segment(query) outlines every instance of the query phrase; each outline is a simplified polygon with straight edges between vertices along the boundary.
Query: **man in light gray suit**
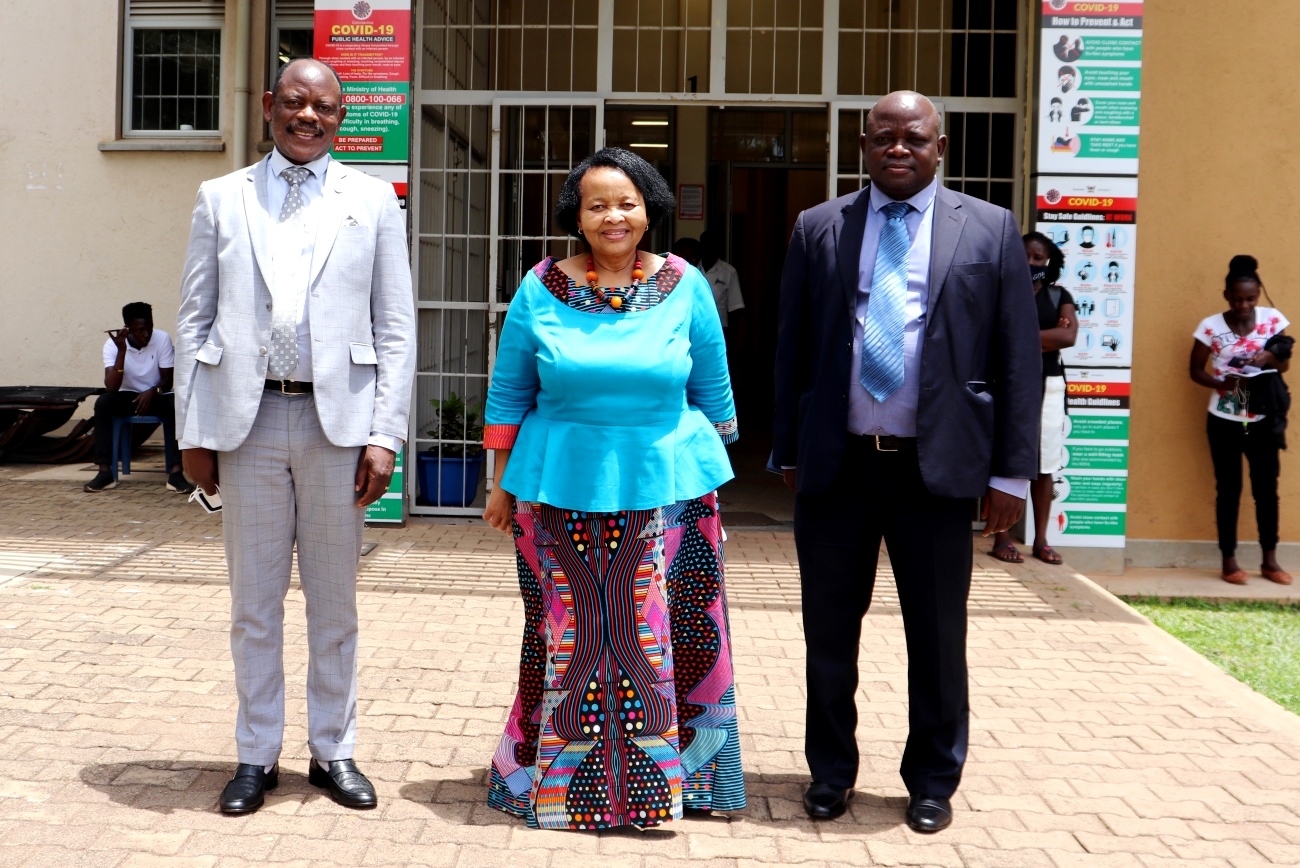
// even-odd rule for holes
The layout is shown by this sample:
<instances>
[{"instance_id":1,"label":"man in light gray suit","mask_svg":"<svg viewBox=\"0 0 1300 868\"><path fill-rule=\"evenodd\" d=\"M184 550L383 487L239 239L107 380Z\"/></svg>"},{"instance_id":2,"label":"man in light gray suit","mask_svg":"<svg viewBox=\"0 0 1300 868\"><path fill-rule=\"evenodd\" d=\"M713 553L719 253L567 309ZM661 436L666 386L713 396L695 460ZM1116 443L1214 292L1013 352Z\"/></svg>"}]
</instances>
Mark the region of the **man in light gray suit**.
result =
<instances>
[{"instance_id":1,"label":"man in light gray suit","mask_svg":"<svg viewBox=\"0 0 1300 868\"><path fill-rule=\"evenodd\" d=\"M175 379L177 430L186 474L208 494L221 488L232 604L231 643L239 702L236 736L239 766L219 801L223 813L252 813L277 783L284 722L283 619L295 543L306 606L309 658L307 689L311 784L327 789L337 803L360 809L376 806L375 790L353 762L356 724L358 627L355 584L366 507L386 491L407 427L415 360L414 319L405 220L391 187L331 159L329 150L346 111L335 71L316 60L297 60L283 68L262 104L277 147L266 160L201 186L194 211L178 318Z\"/></svg>"}]
</instances>

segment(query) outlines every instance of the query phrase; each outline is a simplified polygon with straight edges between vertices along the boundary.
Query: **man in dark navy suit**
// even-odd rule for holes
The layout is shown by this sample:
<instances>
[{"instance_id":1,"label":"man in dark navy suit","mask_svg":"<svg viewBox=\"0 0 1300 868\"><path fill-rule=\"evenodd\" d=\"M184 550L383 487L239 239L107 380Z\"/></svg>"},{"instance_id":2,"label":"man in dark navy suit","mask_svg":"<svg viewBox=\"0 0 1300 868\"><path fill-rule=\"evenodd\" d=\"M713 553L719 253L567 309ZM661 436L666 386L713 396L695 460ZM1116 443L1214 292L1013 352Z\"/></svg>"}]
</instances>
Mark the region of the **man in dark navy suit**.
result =
<instances>
[{"instance_id":1,"label":"man in dark navy suit","mask_svg":"<svg viewBox=\"0 0 1300 868\"><path fill-rule=\"evenodd\" d=\"M911 797L906 816L913 829L932 833L948 826L967 751L969 712L966 658L967 604L972 572L971 518L974 499L984 496L984 535L1007 529L1021 516L1029 480L1037 474L1041 351L1029 268L1015 217L1003 208L943 188L935 178L947 144L935 106L921 94L896 91L872 108L861 142L871 185L802 213L796 221L782 278L776 365L775 443L770 464L796 492L795 536L800 566L808 683L806 754L813 780L803 801L813 819L832 819L845 811L858 773L855 694L861 622L871 600L880 541L886 542L902 608L909 662L909 734L900 771Z\"/></svg>"}]
</instances>

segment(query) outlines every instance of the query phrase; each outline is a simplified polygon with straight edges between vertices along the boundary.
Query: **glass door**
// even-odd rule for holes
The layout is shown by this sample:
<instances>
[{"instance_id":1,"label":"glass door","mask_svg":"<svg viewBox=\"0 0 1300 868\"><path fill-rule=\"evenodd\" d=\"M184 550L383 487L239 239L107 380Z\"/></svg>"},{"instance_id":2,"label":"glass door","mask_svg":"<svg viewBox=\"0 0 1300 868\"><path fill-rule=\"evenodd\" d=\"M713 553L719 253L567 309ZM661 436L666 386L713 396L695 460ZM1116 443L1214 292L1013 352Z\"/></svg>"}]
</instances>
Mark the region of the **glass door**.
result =
<instances>
[{"instance_id":1,"label":"glass door","mask_svg":"<svg viewBox=\"0 0 1300 868\"><path fill-rule=\"evenodd\" d=\"M413 199L416 231L415 262L419 350L411 436L416 485L409 486L412 515L479 515L485 505L492 474L491 459L481 450L483 414L500 324L526 269L548 255L563 257L576 253L579 242L560 231L552 216L556 199L570 170L604 143L603 102L599 100L552 101L526 98L475 104L422 104L417 145L420 158Z\"/></svg>"},{"instance_id":2,"label":"glass door","mask_svg":"<svg viewBox=\"0 0 1300 868\"><path fill-rule=\"evenodd\" d=\"M564 259L580 251L579 241L565 233L554 221L554 208L563 184L573 167L604 145L604 102L599 99L554 100L542 97L494 101L492 105L491 210L489 221L487 372L490 379L499 332L510 302L526 271L548 256ZM487 491L491 491L492 463L489 454L487 470Z\"/></svg>"}]
</instances>

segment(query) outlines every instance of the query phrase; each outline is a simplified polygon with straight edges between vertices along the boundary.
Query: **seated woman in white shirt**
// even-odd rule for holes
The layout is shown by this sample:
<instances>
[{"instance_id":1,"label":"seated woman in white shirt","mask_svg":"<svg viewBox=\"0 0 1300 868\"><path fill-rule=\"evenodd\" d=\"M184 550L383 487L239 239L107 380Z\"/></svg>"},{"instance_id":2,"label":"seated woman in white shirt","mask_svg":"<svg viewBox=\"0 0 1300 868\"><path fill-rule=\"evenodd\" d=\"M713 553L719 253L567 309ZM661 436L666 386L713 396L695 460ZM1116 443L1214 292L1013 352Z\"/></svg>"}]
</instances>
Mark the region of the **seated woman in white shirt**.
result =
<instances>
[{"instance_id":1,"label":"seated woman in white shirt","mask_svg":"<svg viewBox=\"0 0 1300 868\"><path fill-rule=\"evenodd\" d=\"M103 348L105 392L97 398L94 409L95 462L99 472L82 490L93 493L115 488L117 484L110 469L115 459L112 453L114 419L130 416L157 416L174 423L174 403L172 389L174 362L173 342L166 332L154 329L151 306L144 302L132 302L122 308L124 328L110 331ZM174 441L166 445L170 463L166 489L189 494L193 488L181 471L179 452Z\"/></svg>"}]
</instances>

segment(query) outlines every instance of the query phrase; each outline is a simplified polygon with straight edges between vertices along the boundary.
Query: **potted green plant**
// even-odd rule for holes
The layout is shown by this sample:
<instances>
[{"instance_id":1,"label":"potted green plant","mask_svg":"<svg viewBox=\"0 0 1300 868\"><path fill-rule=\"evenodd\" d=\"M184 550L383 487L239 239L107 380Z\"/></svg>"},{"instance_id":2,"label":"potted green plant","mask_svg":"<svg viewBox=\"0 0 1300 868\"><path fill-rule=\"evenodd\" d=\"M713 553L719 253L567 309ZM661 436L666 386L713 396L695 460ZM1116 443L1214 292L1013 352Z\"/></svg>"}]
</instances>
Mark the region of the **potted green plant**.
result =
<instances>
[{"instance_id":1,"label":"potted green plant","mask_svg":"<svg viewBox=\"0 0 1300 868\"><path fill-rule=\"evenodd\" d=\"M482 440L483 436L482 406L479 402L469 405L453 391L444 398L431 400L436 416L436 427L426 432L429 437L441 441L418 455L419 499L430 506L468 506L476 496L483 458Z\"/></svg>"}]
</instances>

